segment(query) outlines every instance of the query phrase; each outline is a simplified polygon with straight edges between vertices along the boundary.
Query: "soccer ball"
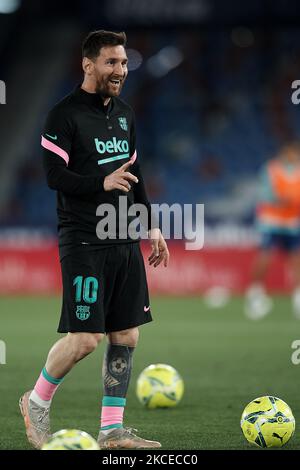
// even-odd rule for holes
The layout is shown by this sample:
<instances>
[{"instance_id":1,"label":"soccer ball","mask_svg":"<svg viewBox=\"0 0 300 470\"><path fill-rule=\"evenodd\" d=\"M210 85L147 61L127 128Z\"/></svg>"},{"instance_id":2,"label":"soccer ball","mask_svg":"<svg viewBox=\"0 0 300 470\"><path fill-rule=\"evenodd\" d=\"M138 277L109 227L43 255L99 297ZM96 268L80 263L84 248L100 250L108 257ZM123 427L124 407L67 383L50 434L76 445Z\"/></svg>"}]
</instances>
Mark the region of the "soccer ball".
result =
<instances>
[{"instance_id":1,"label":"soccer ball","mask_svg":"<svg viewBox=\"0 0 300 470\"><path fill-rule=\"evenodd\" d=\"M52 435L42 447L42 450L100 450L99 446L94 438L87 433L83 431L75 429L67 429L65 430L61 430Z\"/></svg>"},{"instance_id":2,"label":"soccer ball","mask_svg":"<svg viewBox=\"0 0 300 470\"><path fill-rule=\"evenodd\" d=\"M282 400L276 397L270 396L264 396L255 399L248 404L244 410L241 419L241 426L243 434L249 443L265 448L268 447L281 447L287 443L294 433L295 427L295 420L291 410L287 404Z\"/></svg>"},{"instance_id":3,"label":"soccer ball","mask_svg":"<svg viewBox=\"0 0 300 470\"><path fill-rule=\"evenodd\" d=\"M144 406L150 409L157 408L167 408L176 406L183 396L184 388L184 382L176 370L176 369L169 365L163 364L155 364L149 366L142 371L138 378L137 383L136 393L139 400Z\"/></svg>"}]
</instances>

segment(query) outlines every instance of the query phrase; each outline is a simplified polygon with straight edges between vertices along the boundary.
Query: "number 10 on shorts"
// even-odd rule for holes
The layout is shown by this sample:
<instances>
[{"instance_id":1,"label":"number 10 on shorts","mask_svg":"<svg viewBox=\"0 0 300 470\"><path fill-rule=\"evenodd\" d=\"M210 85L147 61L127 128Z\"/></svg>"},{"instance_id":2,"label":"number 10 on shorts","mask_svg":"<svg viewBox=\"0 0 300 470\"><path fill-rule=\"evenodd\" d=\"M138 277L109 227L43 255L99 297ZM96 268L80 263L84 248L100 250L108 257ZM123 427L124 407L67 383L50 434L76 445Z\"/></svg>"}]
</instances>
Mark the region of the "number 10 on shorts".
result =
<instances>
[{"instance_id":1,"label":"number 10 on shorts","mask_svg":"<svg viewBox=\"0 0 300 470\"><path fill-rule=\"evenodd\" d=\"M99 288L98 280L94 277L89 277L83 278L83 276L77 276L72 283L76 287L75 298L76 303L79 303L83 301L90 304L97 302L98 292L98 286Z\"/></svg>"}]
</instances>

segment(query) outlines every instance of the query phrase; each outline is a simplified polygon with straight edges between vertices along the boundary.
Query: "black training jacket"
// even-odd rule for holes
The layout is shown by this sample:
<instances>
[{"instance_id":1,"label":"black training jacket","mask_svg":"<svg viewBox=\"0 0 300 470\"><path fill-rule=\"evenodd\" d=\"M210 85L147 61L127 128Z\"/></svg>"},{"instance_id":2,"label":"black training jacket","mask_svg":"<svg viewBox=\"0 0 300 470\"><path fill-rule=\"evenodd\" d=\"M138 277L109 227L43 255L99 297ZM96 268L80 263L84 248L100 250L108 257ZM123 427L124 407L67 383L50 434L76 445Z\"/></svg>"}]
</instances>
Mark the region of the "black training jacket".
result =
<instances>
[{"instance_id":1,"label":"black training jacket","mask_svg":"<svg viewBox=\"0 0 300 470\"><path fill-rule=\"evenodd\" d=\"M57 192L58 233L61 258L70 253L75 249L98 249L118 243L131 243L135 241L130 236L124 237L124 230L121 239L119 235L120 221L128 225L135 217L127 217L124 202L130 207L134 202L147 206L149 225L151 218L151 207L147 197L137 157L136 146L136 136L134 114L129 105L119 98L111 98L109 105L105 107L100 95L89 93L78 87L70 94L61 100L48 114L41 142L44 154L43 162L49 187ZM134 162L128 171L137 176L139 183L131 183L131 189L127 194L119 190L104 191L103 184L104 178L130 159ZM110 204L116 209L116 231L107 229L110 238L101 239L97 236L96 228L102 217L96 215L97 207L101 204ZM119 214L119 196L123 196L123 208Z\"/></svg>"}]
</instances>

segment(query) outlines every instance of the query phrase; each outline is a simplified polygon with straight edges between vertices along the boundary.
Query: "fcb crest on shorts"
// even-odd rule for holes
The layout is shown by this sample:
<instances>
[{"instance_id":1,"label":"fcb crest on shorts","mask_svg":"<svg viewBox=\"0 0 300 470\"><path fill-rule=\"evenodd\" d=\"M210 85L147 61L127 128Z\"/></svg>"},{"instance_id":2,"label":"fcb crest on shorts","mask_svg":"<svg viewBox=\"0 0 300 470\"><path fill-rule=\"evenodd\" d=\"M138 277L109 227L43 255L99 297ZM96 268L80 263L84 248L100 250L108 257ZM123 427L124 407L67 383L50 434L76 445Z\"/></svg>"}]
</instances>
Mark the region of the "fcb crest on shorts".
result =
<instances>
[{"instance_id":1,"label":"fcb crest on shorts","mask_svg":"<svg viewBox=\"0 0 300 470\"><path fill-rule=\"evenodd\" d=\"M125 131L129 130L128 129L127 121L126 117L119 117L118 120L119 120L119 124L122 130L123 129Z\"/></svg>"},{"instance_id":2,"label":"fcb crest on shorts","mask_svg":"<svg viewBox=\"0 0 300 470\"><path fill-rule=\"evenodd\" d=\"M90 306L85 306L79 305L78 307L77 305L76 316L79 320L83 321L87 320L90 316Z\"/></svg>"}]
</instances>

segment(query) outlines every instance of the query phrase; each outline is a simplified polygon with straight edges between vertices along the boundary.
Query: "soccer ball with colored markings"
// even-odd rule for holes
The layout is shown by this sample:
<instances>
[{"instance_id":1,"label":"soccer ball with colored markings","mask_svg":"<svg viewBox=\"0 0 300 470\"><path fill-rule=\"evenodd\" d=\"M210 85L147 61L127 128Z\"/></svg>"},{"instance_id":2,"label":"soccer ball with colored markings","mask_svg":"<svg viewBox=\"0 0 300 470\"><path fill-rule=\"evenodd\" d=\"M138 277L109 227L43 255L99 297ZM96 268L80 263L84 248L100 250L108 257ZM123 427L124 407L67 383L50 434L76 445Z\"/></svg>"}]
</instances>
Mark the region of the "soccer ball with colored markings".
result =
<instances>
[{"instance_id":1,"label":"soccer ball with colored markings","mask_svg":"<svg viewBox=\"0 0 300 470\"><path fill-rule=\"evenodd\" d=\"M138 378L137 382L136 393L139 400L144 406L151 409L156 408L167 408L176 406L182 398L184 390L184 382L176 369L171 366L164 364L155 364L149 366L142 371Z\"/></svg>"},{"instance_id":2,"label":"soccer ball with colored markings","mask_svg":"<svg viewBox=\"0 0 300 470\"><path fill-rule=\"evenodd\" d=\"M242 432L249 443L265 448L268 447L281 447L287 443L294 433L295 427L295 419L289 406L282 400L276 397L270 396L264 396L255 399L248 404L242 413L241 422Z\"/></svg>"},{"instance_id":3,"label":"soccer ball with colored markings","mask_svg":"<svg viewBox=\"0 0 300 470\"><path fill-rule=\"evenodd\" d=\"M61 430L52 435L42 447L42 450L100 450L96 440L87 433L76 429L67 429L65 430Z\"/></svg>"}]
</instances>

